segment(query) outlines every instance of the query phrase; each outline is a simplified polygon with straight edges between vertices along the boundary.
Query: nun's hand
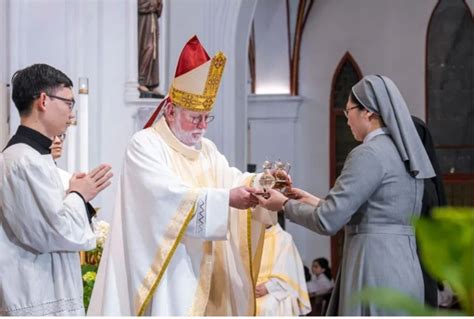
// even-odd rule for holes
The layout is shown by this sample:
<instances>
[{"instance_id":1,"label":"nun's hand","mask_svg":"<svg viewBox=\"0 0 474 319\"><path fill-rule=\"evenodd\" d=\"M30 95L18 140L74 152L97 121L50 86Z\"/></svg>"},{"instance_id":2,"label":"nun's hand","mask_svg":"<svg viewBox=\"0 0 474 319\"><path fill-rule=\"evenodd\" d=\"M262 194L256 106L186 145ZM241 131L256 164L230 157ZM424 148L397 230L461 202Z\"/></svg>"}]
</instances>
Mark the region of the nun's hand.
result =
<instances>
[{"instance_id":1,"label":"nun's hand","mask_svg":"<svg viewBox=\"0 0 474 319\"><path fill-rule=\"evenodd\" d=\"M279 211L283 209L283 205L288 199L287 197L280 193L280 192L273 189L269 189L267 192L270 196L266 199L265 197L261 195L257 195L259 202L260 206L261 206L271 211Z\"/></svg>"},{"instance_id":2,"label":"nun's hand","mask_svg":"<svg viewBox=\"0 0 474 319\"><path fill-rule=\"evenodd\" d=\"M297 188L291 188L287 195L290 198L295 199L301 202L302 203L308 204L316 207L321 199L301 189Z\"/></svg>"}]
</instances>

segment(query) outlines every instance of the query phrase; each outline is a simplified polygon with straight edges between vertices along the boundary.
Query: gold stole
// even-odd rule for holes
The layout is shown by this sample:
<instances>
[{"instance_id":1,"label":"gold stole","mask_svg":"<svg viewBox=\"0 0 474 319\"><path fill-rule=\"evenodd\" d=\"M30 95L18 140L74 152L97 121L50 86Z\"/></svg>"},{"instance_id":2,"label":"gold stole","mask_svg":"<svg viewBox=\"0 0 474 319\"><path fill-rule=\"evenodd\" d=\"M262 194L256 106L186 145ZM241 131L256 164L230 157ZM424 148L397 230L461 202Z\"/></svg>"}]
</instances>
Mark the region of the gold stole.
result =
<instances>
[{"instance_id":1,"label":"gold stole","mask_svg":"<svg viewBox=\"0 0 474 319\"><path fill-rule=\"evenodd\" d=\"M225 247L223 241L205 241L203 245L203 255L200 267L200 276L193 303L188 311L188 315L196 316L226 314L230 315L235 313L230 303L232 291L230 285L230 280L225 263ZM206 170L200 160L200 154L210 162L207 148L199 151L180 143L171 131L163 118L153 127L157 132L171 148L170 153L173 171L182 178L184 182L195 187L215 187L217 179L213 169L209 165ZM251 290L248 296L249 310L248 315L255 315L256 306L255 293L255 285L258 275L264 240L264 226L261 224L260 237L256 239L257 243L254 254L252 246L251 210L247 210L247 214L238 211L239 249L240 257L247 271L245 275L251 283ZM142 290L141 300L138 304L139 308L138 315L143 314L174 252L175 247L181 239L190 220L194 214L194 204L182 224L180 232L168 254L157 278L151 281L146 290ZM253 179L249 178L248 185L253 184ZM198 198L194 196L194 202ZM231 219L236 216L230 215Z\"/></svg>"},{"instance_id":2,"label":"gold stole","mask_svg":"<svg viewBox=\"0 0 474 319\"><path fill-rule=\"evenodd\" d=\"M168 266L177 246L184 235L188 224L194 215L195 211L195 204L199 194L195 189L191 189L184 197L181 203L179 204L178 209L170 224L164 237L169 239L159 245L152 264L140 287L135 297L136 313L140 316L144 314L161 279ZM199 155L200 151L190 148L179 142L169 129L163 117L153 128L170 147L170 155L173 159L171 162L172 170L185 182L197 188L202 187L213 186L213 180L215 180L211 171L204 171L199 160ZM200 276L193 303L189 311L190 315L203 316L206 307L209 294L213 263L212 254L212 242L205 242L203 245L203 255L200 267Z\"/></svg>"},{"instance_id":3,"label":"gold stole","mask_svg":"<svg viewBox=\"0 0 474 319\"><path fill-rule=\"evenodd\" d=\"M261 226L260 235L256 240L252 240L252 212L250 208L245 213L241 211L237 212L232 212L230 217L233 221L238 223L238 234L232 234L238 236L239 255L246 271L246 274L230 274L226 265L225 258L226 243L221 241L217 241L213 243L214 251L214 267L212 275L211 289L205 314L206 316L227 315L236 315L236 309L233 308L240 305L231 305L231 295L235 287L231 287L231 276L246 276L251 285L247 301L249 306L249 310L246 316L256 316L255 284L258 276L265 234L263 225ZM246 184L253 185L253 178L249 178ZM252 248L252 242L257 242L256 247Z\"/></svg>"},{"instance_id":4,"label":"gold stole","mask_svg":"<svg viewBox=\"0 0 474 319\"><path fill-rule=\"evenodd\" d=\"M206 169L202 166L199 156L192 158L188 158L184 155L190 155L202 153L206 159L210 162L206 150L197 151L196 149L194 154L186 147L185 153L178 150L175 154L172 150L172 167L176 174L179 175L184 182L197 188L211 187L215 187L215 181L216 179L210 166ZM203 253L200 268L200 275L193 302L187 313L188 316L203 316L208 302L211 285L211 279L214 265L213 246L215 243L206 240L203 244Z\"/></svg>"}]
</instances>

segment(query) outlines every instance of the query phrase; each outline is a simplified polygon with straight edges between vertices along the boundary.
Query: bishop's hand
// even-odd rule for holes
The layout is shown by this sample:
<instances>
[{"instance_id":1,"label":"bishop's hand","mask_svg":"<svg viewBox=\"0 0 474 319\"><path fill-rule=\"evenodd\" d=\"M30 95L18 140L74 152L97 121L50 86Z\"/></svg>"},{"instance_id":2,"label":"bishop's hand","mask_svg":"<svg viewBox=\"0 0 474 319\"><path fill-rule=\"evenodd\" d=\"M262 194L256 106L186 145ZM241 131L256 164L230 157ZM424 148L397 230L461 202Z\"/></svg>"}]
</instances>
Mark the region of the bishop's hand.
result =
<instances>
[{"instance_id":1,"label":"bishop's hand","mask_svg":"<svg viewBox=\"0 0 474 319\"><path fill-rule=\"evenodd\" d=\"M254 194L257 190L251 187L241 186L243 187L239 187L231 189L229 193L229 206L238 209L247 209L255 206L259 203L258 199Z\"/></svg>"}]
</instances>

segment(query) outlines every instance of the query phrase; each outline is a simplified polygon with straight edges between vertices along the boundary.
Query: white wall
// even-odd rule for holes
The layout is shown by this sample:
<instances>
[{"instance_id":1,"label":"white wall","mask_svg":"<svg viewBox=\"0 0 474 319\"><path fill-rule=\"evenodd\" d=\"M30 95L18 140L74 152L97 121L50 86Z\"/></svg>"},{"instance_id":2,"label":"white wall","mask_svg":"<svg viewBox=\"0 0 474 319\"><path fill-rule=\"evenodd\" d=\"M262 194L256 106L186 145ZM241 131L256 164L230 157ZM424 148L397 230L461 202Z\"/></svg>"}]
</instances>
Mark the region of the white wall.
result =
<instances>
[{"instance_id":1,"label":"white wall","mask_svg":"<svg viewBox=\"0 0 474 319\"><path fill-rule=\"evenodd\" d=\"M0 151L2 150L8 140L9 134L8 120L9 108L8 106L9 92L6 86L9 81L9 73L7 68L8 62L8 14L8 2L5 0L0 0Z\"/></svg>"},{"instance_id":2,"label":"white wall","mask_svg":"<svg viewBox=\"0 0 474 319\"><path fill-rule=\"evenodd\" d=\"M289 62L287 24L286 5L286 1L264 0L259 0L255 11L254 20L255 39L256 46L255 50L256 68L256 94L289 94Z\"/></svg>"},{"instance_id":3,"label":"white wall","mask_svg":"<svg viewBox=\"0 0 474 319\"><path fill-rule=\"evenodd\" d=\"M9 19L8 10L8 0L0 0L0 81L5 82L8 78L7 70L8 56L8 24Z\"/></svg>"}]
</instances>

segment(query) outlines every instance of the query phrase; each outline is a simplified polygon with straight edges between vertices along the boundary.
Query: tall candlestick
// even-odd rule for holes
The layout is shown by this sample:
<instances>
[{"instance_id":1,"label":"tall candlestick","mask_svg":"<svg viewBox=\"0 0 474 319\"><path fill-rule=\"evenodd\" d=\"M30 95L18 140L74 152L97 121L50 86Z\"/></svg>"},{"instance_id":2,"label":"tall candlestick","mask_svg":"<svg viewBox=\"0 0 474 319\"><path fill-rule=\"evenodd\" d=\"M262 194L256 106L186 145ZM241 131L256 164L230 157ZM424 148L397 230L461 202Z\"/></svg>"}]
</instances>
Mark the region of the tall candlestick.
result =
<instances>
[{"instance_id":1,"label":"tall candlestick","mask_svg":"<svg viewBox=\"0 0 474 319\"><path fill-rule=\"evenodd\" d=\"M75 117L73 121L69 127L68 127L66 135L67 153L67 171L71 173L72 173L76 172L77 168L77 163L76 165L77 157L77 112Z\"/></svg>"},{"instance_id":2,"label":"tall candlestick","mask_svg":"<svg viewBox=\"0 0 474 319\"><path fill-rule=\"evenodd\" d=\"M80 77L79 80L79 107L78 111L79 113L78 117L79 133L79 168L81 172L88 172L89 167L88 158L89 160L88 143L89 139L88 138L88 93L89 93L88 86L88 78L84 78Z\"/></svg>"}]
</instances>

